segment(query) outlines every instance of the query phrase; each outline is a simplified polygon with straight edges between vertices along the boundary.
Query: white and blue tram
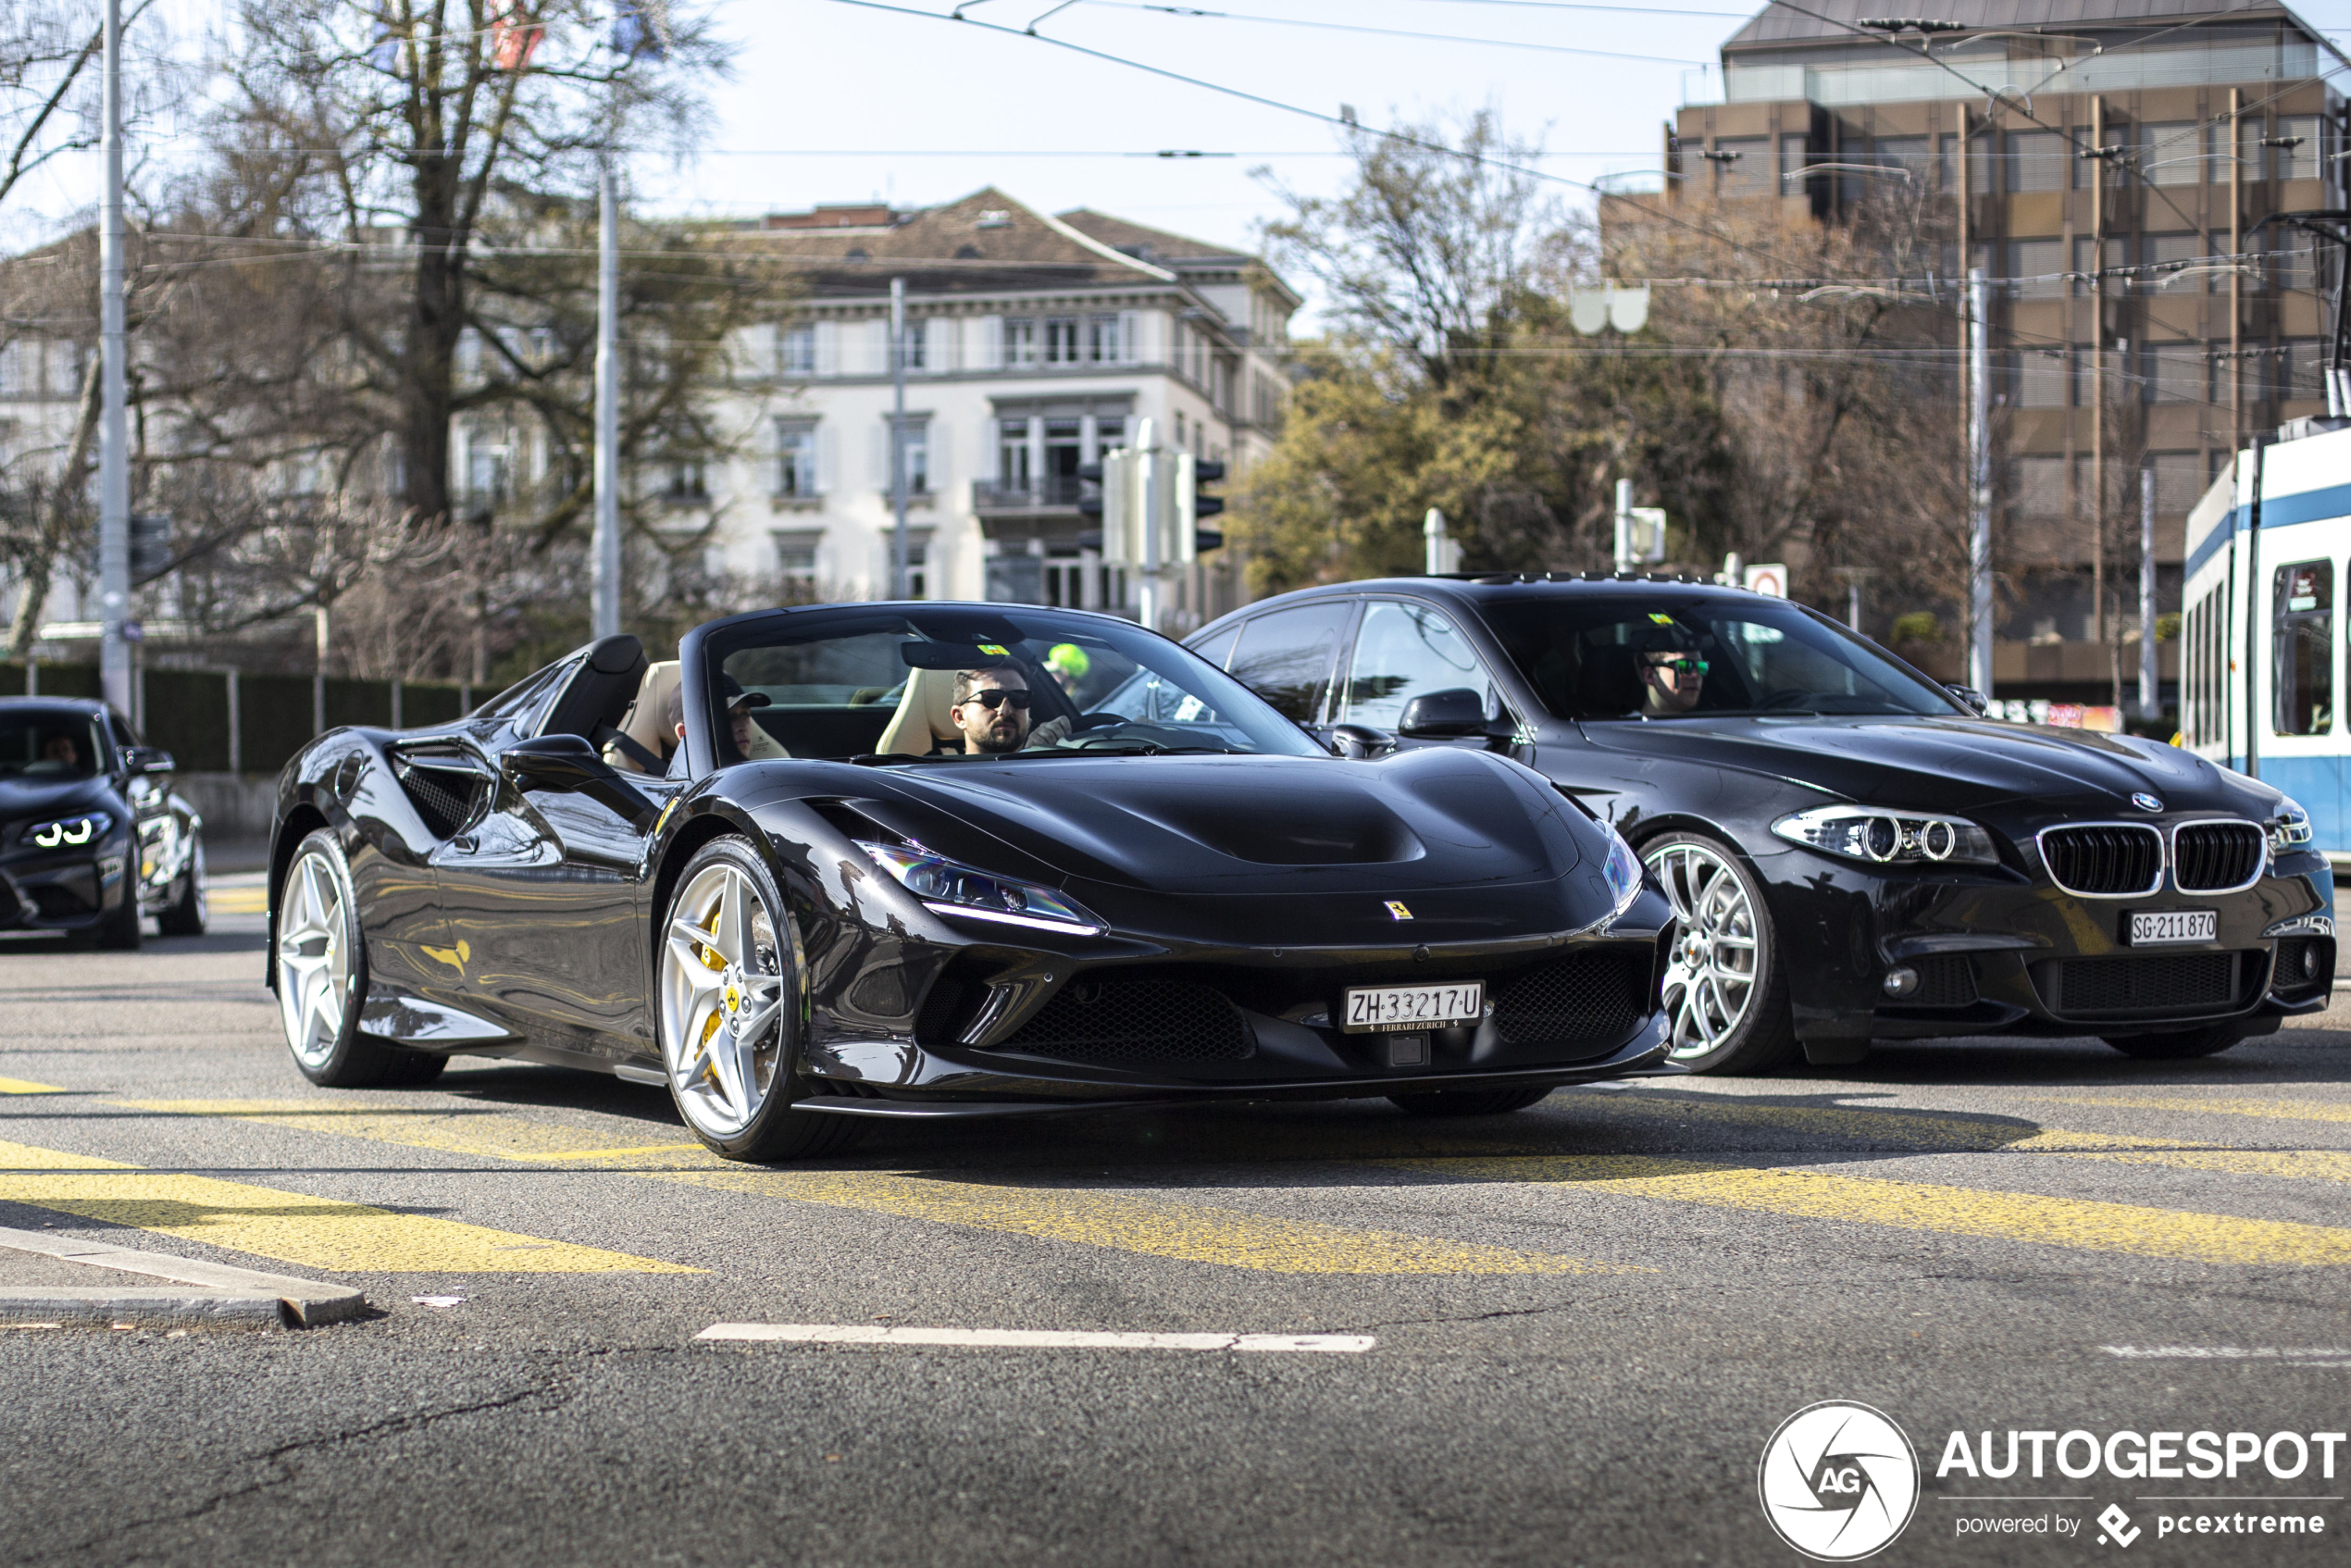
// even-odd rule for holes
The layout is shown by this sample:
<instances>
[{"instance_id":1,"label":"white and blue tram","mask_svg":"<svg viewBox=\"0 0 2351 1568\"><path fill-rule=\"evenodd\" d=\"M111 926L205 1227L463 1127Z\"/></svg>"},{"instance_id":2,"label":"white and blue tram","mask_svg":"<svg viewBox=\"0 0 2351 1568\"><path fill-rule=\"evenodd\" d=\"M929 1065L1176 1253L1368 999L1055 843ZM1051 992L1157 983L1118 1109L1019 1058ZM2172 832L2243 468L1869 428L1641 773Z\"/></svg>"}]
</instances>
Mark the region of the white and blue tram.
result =
<instances>
[{"instance_id":1,"label":"white and blue tram","mask_svg":"<svg viewBox=\"0 0 2351 1568\"><path fill-rule=\"evenodd\" d=\"M2280 441L2240 452L2190 514L2186 523L2179 711L2182 745L2218 764L2252 775L2292 796L2310 813L2317 848L2332 855L2351 854L2351 728L2342 712L2345 685L2345 624L2336 614L2351 565L2351 428Z\"/></svg>"}]
</instances>

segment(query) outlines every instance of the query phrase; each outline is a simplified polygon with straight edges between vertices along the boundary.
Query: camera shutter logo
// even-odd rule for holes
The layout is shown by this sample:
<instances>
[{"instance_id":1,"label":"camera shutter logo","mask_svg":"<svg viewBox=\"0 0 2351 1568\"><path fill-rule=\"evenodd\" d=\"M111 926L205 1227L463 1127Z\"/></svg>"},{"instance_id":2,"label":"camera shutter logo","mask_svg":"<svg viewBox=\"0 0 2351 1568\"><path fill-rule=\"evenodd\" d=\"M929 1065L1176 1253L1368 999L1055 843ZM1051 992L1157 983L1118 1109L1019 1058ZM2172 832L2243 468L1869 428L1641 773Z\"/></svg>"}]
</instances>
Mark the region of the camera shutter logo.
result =
<instances>
[{"instance_id":1,"label":"camera shutter logo","mask_svg":"<svg viewBox=\"0 0 2351 1568\"><path fill-rule=\"evenodd\" d=\"M1767 1520L1787 1546L1816 1561L1840 1562L1868 1558L1894 1541L1909 1523L1919 1500L1921 1472L1910 1440L1890 1418L1872 1407L1846 1401L1822 1401L1801 1410L1783 1423L1766 1444L1759 1469L1759 1493Z\"/></svg>"}]
</instances>

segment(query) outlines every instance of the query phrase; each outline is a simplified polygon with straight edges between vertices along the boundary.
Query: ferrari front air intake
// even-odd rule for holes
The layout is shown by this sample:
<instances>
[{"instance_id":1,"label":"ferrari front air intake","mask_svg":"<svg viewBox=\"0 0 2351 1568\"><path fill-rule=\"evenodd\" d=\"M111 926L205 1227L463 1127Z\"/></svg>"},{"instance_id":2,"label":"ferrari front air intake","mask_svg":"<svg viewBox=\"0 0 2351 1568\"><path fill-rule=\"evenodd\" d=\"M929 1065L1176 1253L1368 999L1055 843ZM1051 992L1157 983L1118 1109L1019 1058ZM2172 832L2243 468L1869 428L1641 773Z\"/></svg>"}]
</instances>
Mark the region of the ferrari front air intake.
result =
<instances>
[{"instance_id":1,"label":"ferrari front air intake","mask_svg":"<svg viewBox=\"0 0 2351 1568\"><path fill-rule=\"evenodd\" d=\"M1092 1064L1142 1070L1165 1065L1231 1062L1250 1058L1255 1048L1238 1009L1225 996L1206 984L1178 979L1082 977L1068 984L1001 1045L1000 1049Z\"/></svg>"}]
</instances>

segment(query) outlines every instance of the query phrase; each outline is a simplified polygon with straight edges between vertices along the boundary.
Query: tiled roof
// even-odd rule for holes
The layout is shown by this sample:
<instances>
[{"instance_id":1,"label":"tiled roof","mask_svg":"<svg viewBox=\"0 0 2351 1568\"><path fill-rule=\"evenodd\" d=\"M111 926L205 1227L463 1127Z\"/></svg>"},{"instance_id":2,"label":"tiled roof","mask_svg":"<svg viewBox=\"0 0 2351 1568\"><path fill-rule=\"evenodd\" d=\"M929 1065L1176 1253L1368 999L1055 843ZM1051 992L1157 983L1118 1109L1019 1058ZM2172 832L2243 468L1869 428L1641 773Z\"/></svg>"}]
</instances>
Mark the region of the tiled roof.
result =
<instances>
[{"instance_id":1,"label":"tiled roof","mask_svg":"<svg viewBox=\"0 0 2351 1568\"><path fill-rule=\"evenodd\" d=\"M1086 208L1078 208L1057 215L1062 222L1126 254L1161 264L1204 262L1240 265L1253 259L1248 255Z\"/></svg>"},{"instance_id":2,"label":"tiled roof","mask_svg":"<svg viewBox=\"0 0 2351 1568\"><path fill-rule=\"evenodd\" d=\"M766 229L740 232L733 242L748 252L787 257L803 265L793 270L816 298L868 297L887 292L890 277L904 276L910 292L921 293L987 293L1058 288L1153 287L1174 280L1169 270L1126 255L1061 221L1029 208L990 186L952 203L917 212L889 225L865 228Z\"/></svg>"}]
</instances>

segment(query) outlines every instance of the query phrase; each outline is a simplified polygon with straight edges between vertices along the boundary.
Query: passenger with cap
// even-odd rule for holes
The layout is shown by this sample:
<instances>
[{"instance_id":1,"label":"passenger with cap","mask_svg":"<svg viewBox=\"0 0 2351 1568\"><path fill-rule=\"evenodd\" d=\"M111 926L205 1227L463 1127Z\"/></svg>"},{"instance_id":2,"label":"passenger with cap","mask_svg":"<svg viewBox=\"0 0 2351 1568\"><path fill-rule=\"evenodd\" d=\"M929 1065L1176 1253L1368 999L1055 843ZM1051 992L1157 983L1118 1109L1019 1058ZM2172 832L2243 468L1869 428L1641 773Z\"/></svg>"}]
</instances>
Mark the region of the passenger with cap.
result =
<instances>
[{"instance_id":1,"label":"passenger with cap","mask_svg":"<svg viewBox=\"0 0 2351 1568\"><path fill-rule=\"evenodd\" d=\"M751 710L770 705L770 700L765 693L746 692L733 678L720 674L719 683L727 703L730 736L739 757L753 757L760 739ZM665 751L672 759L686 732L683 705L683 684L673 689L667 697L665 716L670 739Z\"/></svg>"}]
</instances>

